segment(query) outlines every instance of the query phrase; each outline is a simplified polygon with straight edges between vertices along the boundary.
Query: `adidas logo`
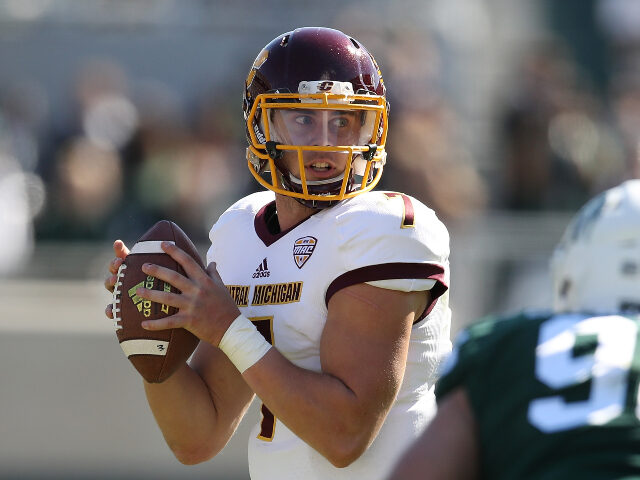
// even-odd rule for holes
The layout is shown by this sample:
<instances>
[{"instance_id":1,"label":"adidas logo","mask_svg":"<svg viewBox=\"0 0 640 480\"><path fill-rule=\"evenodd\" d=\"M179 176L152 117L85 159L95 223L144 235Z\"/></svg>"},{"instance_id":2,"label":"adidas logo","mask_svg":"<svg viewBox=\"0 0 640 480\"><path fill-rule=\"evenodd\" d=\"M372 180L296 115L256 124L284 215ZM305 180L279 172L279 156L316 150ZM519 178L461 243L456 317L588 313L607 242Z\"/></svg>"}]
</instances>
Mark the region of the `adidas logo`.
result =
<instances>
[{"instance_id":1,"label":"adidas logo","mask_svg":"<svg viewBox=\"0 0 640 480\"><path fill-rule=\"evenodd\" d=\"M147 281L143 281L129 289L128 294L140 313L142 313L145 317L149 317L151 313L151 301L144 299L136 294L136 289L140 287L153 288L153 277L148 277Z\"/></svg>"},{"instance_id":2,"label":"adidas logo","mask_svg":"<svg viewBox=\"0 0 640 480\"><path fill-rule=\"evenodd\" d=\"M147 276L146 280L142 281L128 290L128 294L140 313L149 318L152 312L151 308L153 303L149 300L144 299L136 294L136 288L142 287L153 290L155 278L151 276ZM169 306L162 304L159 310L168 315L169 313ZM165 292L169 292L171 287L165 282L163 288Z\"/></svg>"},{"instance_id":3,"label":"adidas logo","mask_svg":"<svg viewBox=\"0 0 640 480\"><path fill-rule=\"evenodd\" d=\"M270 272L268 269L267 262L267 258L264 258L252 276L252 278L263 278L268 277L270 276Z\"/></svg>"}]
</instances>

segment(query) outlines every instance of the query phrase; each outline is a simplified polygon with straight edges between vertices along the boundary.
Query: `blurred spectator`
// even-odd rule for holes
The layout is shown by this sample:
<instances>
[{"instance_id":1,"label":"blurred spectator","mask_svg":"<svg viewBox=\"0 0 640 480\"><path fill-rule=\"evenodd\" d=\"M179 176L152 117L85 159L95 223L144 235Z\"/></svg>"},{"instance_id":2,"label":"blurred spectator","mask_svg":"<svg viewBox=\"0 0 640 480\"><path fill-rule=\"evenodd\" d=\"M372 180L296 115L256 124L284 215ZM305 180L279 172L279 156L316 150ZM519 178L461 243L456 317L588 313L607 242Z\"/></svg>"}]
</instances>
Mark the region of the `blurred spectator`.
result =
<instances>
[{"instance_id":1,"label":"blurred spectator","mask_svg":"<svg viewBox=\"0 0 640 480\"><path fill-rule=\"evenodd\" d=\"M74 123L66 126L66 131L62 131L55 142L43 170L49 185L49 199L45 213L37 222L39 238L71 238L102 239L109 230L111 218L123 195L123 166L121 154L133 137L138 127L138 113L129 98L127 79L121 67L116 62L105 60L93 60L84 64L78 73L74 91L78 109Z\"/></svg>"},{"instance_id":2,"label":"blurred spectator","mask_svg":"<svg viewBox=\"0 0 640 480\"><path fill-rule=\"evenodd\" d=\"M612 58L613 72L625 72L634 71L640 74L640 3L636 0L597 0L596 9L596 20L609 44L608 49Z\"/></svg>"},{"instance_id":3,"label":"blurred spectator","mask_svg":"<svg viewBox=\"0 0 640 480\"><path fill-rule=\"evenodd\" d=\"M441 100L428 108L394 113L392 120L394 125L388 141L389 151L389 167L383 186L390 185L399 190L414 196L435 210L439 217L445 222L464 220L483 211L487 202L487 195L485 183L477 171L470 152L461 145L455 113Z\"/></svg>"},{"instance_id":4,"label":"blurred spectator","mask_svg":"<svg viewBox=\"0 0 640 480\"><path fill-rule=\"evenodd\" d=\"M0 249L0 277L18 270L29 259L34 246L33 219L41 210L45 201L45 187L40 177L35 173L39 159L38 134L46 115L46 102L40 88L34 83L25 81L18 83L3 85L0 89L0 236L2 240L2 249Z\"/></svg>"},{"instance_id":5,"label":"blurred spectator","mask_svg":"<svg viewBox=\"0 0 640 480\"><path fill-rule=\"evenodd\" d=\"M518 81L506 108L502 121L502 140L504 163L503 198L499 203L509 209L520 210L574 210L595 193L619 182L625 175L621 152L615 143L613 133L603 120L605 112L604 107L588 87L576 66L559 43L554 42L537 46L524 60L515 77Z\"/></svg>"},{"instance_id":6,"label":"blurred spectator","mask_svg":"<svg viewBox=\"0 0 640 480\"><path fill-rule=\"evenodd\" d=\"M404 190L433 207L445 221L464 220L485 210L493 199L492 207L519 210L571 209L583 203L586 197L638 172L638 141L634 133L637 112L633 83L616 81L610 111L592 91L583 74L561 44L555 43L535 47L511 78L513 87L500 118L486 117L490 110L469 108L469 100L489 91L473 80L492 77L494 70L472 78L477 61L466 70L460 65L491 44L490 12L496 9L480 1L471 8L483 15L468 15L465 2L438 1L404 17L387 5L388 22L379 22L380 9L363 10L361 1L348 5L333 17L336 25L362 37L365 44L378 51L395 97L391 98L389 162L380 188ZM74 87L75 115L70 121L51 115L48 131L56 129L53 142L43 142L43 122L48 106L41 87L23 81L0 97L12 120L3 128L13 146L9 149L25 171L42 175L49 192L45 213L36 219L37 238L108 239L127 231L133 237L145 231L156 219L172 218L197 239L206 239L208 227L233 198L257 187L246 174L237 79L231 71L225 81L211 78L209 91L191 90L187 99L178 94L203 81L204 70L167 79L167 85L141 80L140 72L158 77L148 64L134 70L131 57L120 60L90 58L80 66ZM592 0L599 4L600 23L613 46L637 45L635 0ZM500 139L489 140L486 133L495 132L494 123L499 123ZM465 25L463 33L447 28L452 25ZM508 69L513 57L504 56L504 69ZM378 21L376 30L363 27ZM139 73L134 78L124 66ZM486 171L498 173L483 179Z\"/></svg>"},{"instance_id":7,"label":"blurred spectator","mask_svg":"<svg viewBox=\"0 0 640 480\"><path fill-rule=\"evenodd\" d=\"M156 81L139 81L131 87L122 68L113 61L94 61L85 64L79 72L75 92L78 118L55 141L47 172L50 194L47 212L38 221L38 237L47 239L62 238L103 239L120 236L124 231L134 240L158 220L167 218L179 223L194 240L206 240L210 226L240 190L246 189L245 161L238 130L245 134L241 121L239 99L231 105L228 98L202 96L193 114L188 114L183 101L168 87Z\"/></svg>"},{"instance_id":8,"label":"blurred spectator","mask_svg":"<svg viewBox=\"0 0 640 480\"><path fill-rule=\"evenodd\" d=\"M138 138L140 165L131 188L135 195L131 195L129 203L139 203L139 207L148 214L146 229L151 222L163 218L168 218L178 223L195 240L206 240L211 225L229 205L231 201L243 187L246 179L244 153L239 147L241 142L232 125L241 125L239 102L234 102L234 110L229 109L228 100L220 97L206 97L200 100L193 118L193 124L189 124L180 102L164 87L146 85L138 97L141 122Z\"/></svg>"},{"instance_id":9,"label":"blurred spectator","mask_svg":"<svg viewBox=\"0 0 640 480\"><path fill-rule=\"evenodd\" d=\"M389 160L381 188L391 187L416 197L434 210L445 223L466 219L484 210L487 203L486 185L479 173L475 161L463 140L462 125L457 115L444 96L440 85L443 81L439 52L429 36L424 31L405 30L390 43L387 54L387 83L392 85L396 96L391 98L390 122L393 126L388 140Z\"/></svg>"},{"instance_id":10,"label":"blurred spectator","mask_svg":"<svg viewBox=\"0 0 640 480\"><path fill-rule=\"evenodd\" d=\"M616 126L619 133L620 141L625 157L625 165L627 172L626 178L640 178L640 75L628 74L630 75L620 74L615 78L611 91L611 106L613 113L613 121Z\"/></svg>"},{"instance_id":11,"label":"blurred spectator","mask_svg":"<svg viewBox=\"0 0 640 480\"><path fill-rule=\"evenodd\" d=\"M18 270L29 258L32 252L34 244L32 224L32 218L42 204L42 197L43 187L38 177L32 174L25 173L16 159L0 151L0 236L2 240L2 247L0 251L0 277Z\"/></svg>"},{"instance_id":12,"label":"blurred spectator","mask_svg":"<svg viewBox=\"0 0 640 480\"><path fill-rule=\"evenodd\" d=\"M588 81L591 89L599 95L605 94L611 73L616 69L615 64L612 60L598 17L598 5L601 0L544 0L547 27L552 32L552 36L562 40L561 47L570 52L571 62L579 67L579 76ZM636 0L630 0L636 4Z\"/></svg>"},{"instance_id":13,"label":"blurred spectator","mask_svg":"<svg viewBox=\"0 0 640 480\"><path fill-rule=\"evenodd\" d=\"M247 174L245 147L245 126L242 118L240 97L225 95L215 92L233 92L237 88L233 85L226 88L221 86L212 93L203 96L196 111L194 131L196 142L194 146L200 157L198 168L192 173L198 176L199 181L193 183L199 186L195 191L195 203L200 211L200 226L207 236L211 225L217 218L237 197L262 188Z\"/></svg>"},{"instance_id":14,"label":"blurred spectator","mask_svg":"<svg viewBox=\"0 0 640 480\"><path fill-rule=\"evenodd\" d=\"M51 201L45 217L40 220L40 226L49 238L67 239L78 238L100 239L108 227L109 220L122 194L122 166L118 154L113 150L92 142L86 138L78 138L70 142L59 154L56 164L54 180L50 187Z\"/></svg>"},{"instance_id":15,"label":"blurred spectator","mask_svg":"<svg viewBox=\"0 0 640 480\"><path fill-rule=\"evenodd\" d=\"M34 172L38 170L40 159L40 138L48 112L48 103L45 93L40 85L32 81L23 79L0 86L0 146L5 152L9 152L18 162L21 168L28 172Z\"/></svg>"}]
</instances>

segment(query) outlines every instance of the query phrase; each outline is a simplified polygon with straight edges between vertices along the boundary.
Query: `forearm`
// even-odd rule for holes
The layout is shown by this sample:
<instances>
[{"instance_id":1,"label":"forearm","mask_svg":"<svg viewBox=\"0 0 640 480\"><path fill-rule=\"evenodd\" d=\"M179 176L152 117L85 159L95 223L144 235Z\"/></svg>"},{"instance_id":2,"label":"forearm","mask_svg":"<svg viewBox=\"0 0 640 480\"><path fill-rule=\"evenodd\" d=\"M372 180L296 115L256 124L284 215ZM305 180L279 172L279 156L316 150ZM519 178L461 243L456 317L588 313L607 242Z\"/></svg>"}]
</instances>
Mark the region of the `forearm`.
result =
<instances>
[{"instance_id":1,"label":"forearm","mask_svg":"<svg viewBox=\"0 0 640 480\"><path fill-rule=\"evenodd\" d=\"M359 457L375 438L391 407L404 375L411 325L417 312L424 310L425 298L423 293L409 294L385 291L366 285L344 289L333 297L328 317L320 343L320 372L299 368L280 353L277 348L273 348L244 371L243 376L246 382L274 415L292 431L336 466L347 466ZM232 357L250 358L259 343L256 339L247 340L240 336L235 349L229 349ZM360 296L348 295L346 290L358 292ZM246 352L238 356L235 351ZM223 347L228 346L226 337Z\"/></svg>"},{"instance_id":2,"label":"forearm","mask_svg":"<svg viewBox=\"0 0 640 480\"><path fill-rule=\"evenodd\" d=\"M373 440L385 417L388 407L373 412L367 399L361 398L338 378L324 373L315 372L298 367L290 362L275 349L271 349L261 360L242 374L246 382L275 416L297 435L316 450L337 466L346 466L359 457Z\"/></svg>"},{"instance_id":3,"label":"forearm","mask_svg":"<svg viewBox=\"0 0 640 480\"><path fill-rule=\"evenodd\" d=\"M205 384L197 373L186 365L178 371L163 383L157 384L143 383L148 402L156 421L162 432L166 442L179 460L184 463L195 463L215 455L219 449L215 440L216 412L208 390ZM226 443L226 439L220 439L222 444Z\"/></svg>"},{"instance_id":4,"label":"forearm","mask_svg":"<svg viewBox=\"0 0 640 480\"><path fill-rule=\"evenodd\" d=\"M234 432L252 398L251 394L247 392L233 393L230 383L220 382L217 393L209 389L199 372L186 365L161 384L143 383L149 405L168 445L178 460L186 464L198 463L209 459L222 450ZM237 400L234 405L230 398L235 396Z\"/></svg>"}]
</instances>

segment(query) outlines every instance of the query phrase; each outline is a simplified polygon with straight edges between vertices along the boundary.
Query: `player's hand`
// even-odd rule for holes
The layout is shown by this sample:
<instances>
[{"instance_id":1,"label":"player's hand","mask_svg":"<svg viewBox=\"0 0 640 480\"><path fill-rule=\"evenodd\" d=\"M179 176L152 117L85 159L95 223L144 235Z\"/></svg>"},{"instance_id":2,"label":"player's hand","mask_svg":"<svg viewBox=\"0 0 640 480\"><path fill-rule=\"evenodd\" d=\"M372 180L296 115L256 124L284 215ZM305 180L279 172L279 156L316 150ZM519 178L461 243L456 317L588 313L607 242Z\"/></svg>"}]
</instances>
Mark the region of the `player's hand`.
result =
<instances>
[{"instance_id":1,"label":"player's hand","mask_svg":"<svg viewBox=\"0 0 640 480\"><path fill-rule=\"evenodd\" d=\"M181 293L176 293L138 288L136 293L143 298L155 302L175 307L180 310L175 314L161 319L143 321L142 326L149 330L159 330L173 328L185 328L202 340L217 346L232 321L240 314L239 310L217 271L215 263L210 263L206 270L202 269L193 258L173 244L163 242L162 249L183 267L186 276L167 268L152 264L143 264L142 271L172 285Z\"/></svg>"},{"instance_id":2,"label":"player's hand","mask_svg":"<svg viewBox=\"0 0 640 480\"><path fill-rule=\"evenodd\" d=\"M113 292L115 283L117 279L116 275L120 266L129 253L129 250L121 240L116 240L113 245L115 257L109 263L108 269L109 273L105 279L104 283L105 287L109 292ZM112 304L108 304L105 310L106 316L111 319L113 319L112 308Z\"/></svg>"}]
</instances>

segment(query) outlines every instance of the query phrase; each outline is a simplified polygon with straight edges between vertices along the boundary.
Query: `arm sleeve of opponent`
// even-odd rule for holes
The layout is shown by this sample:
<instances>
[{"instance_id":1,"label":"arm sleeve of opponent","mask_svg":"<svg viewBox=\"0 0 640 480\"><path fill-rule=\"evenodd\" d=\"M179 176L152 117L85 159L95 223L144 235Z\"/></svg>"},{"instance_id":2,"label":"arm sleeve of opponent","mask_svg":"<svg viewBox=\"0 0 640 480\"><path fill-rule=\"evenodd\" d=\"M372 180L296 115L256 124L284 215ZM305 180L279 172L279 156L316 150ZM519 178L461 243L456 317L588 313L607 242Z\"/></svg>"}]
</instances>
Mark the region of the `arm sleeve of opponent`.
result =
<instances>
[{"instance_id":1,"label":"arm sleeve of opponent","mask_svg":"<svg viewBox=\"0 0 640 480\"><path fill-rule=\"evenodd\" d=\"M501 341L505 341L505 330L495 331L497 323L495 319L487 317L462 330L455 338L452 351L440 367L440 377L436 385L435 393L438 401L457 388L462 386L467 392L474 411L482 408L482 400L483 394L492 382L492 375L496 368L496 351L499 347Z\"/></svg>"}]
</instances>

